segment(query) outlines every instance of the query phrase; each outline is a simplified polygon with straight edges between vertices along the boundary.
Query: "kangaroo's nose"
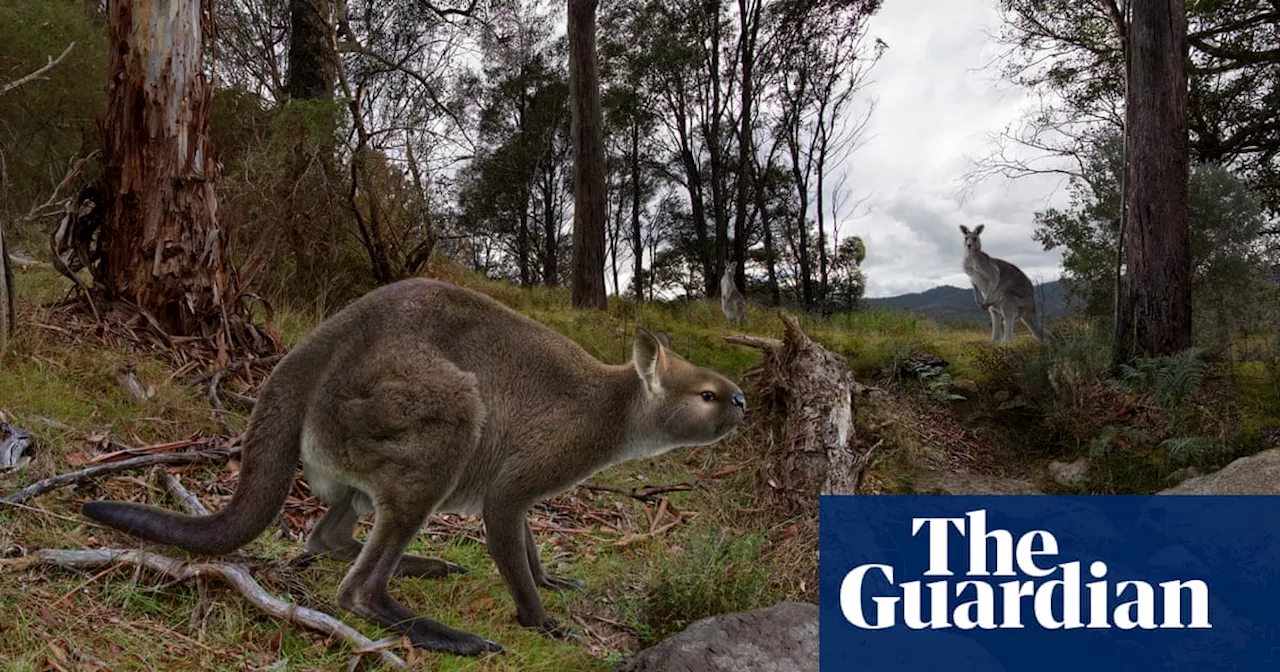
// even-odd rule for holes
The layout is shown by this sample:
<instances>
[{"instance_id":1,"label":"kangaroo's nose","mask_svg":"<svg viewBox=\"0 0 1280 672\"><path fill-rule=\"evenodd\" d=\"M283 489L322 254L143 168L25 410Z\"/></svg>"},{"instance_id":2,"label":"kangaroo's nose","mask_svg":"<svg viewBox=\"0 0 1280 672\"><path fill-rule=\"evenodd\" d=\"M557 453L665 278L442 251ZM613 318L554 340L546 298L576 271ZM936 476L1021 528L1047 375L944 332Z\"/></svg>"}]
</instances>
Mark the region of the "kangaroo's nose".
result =
<instances>
[{"instance_id":1,"label":"kangaroo's nose","mask_svg":"<svg viewBox=\"0 0 1280 672\"><path fill-rule=\"evenodd\" d=\"M731 400L734 405L740 408L745 412L746 410L746 403L744 394L740 392L736 392L731 396Z\"/></svg>"}]
</instances>

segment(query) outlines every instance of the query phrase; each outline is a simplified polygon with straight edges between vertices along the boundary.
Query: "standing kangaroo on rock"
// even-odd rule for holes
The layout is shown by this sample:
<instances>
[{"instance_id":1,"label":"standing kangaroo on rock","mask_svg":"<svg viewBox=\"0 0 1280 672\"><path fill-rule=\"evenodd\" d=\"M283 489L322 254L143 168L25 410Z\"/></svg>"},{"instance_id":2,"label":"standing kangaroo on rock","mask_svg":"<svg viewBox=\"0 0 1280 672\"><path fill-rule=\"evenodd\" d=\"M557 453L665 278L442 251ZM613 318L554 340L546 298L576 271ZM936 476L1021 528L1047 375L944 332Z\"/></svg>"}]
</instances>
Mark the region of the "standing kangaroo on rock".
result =
<instances>
[{"instance_id":1,"label":"standing kangaroo on rock","mask_svg":"<svg viewBox=\"0 0 1280 672\"><path fill-rule=\"evenodd\" d=\"M1017 266L1004 260L996 258L982 251L980 236L985 227L979 224L972 232L962 224L960 229L965 239L965 247L963 267L973 286L975 300L979 307L990 312L992 328L991 343L1009 342L1013 340L1015 320L1020 320L1026 325L1037 340L1043 341L1048 333L1040 326L1037 318L1033 283ZM1000 333L1001 319L1004 325L1003 340Z\"/></svg>"},{"instance_id":2,"label":"standing kangaroo on rock","mask_svg":"<svg viewBox=\"0 0 1280 672\"><path fill-rule=\"evenodd\" d=\"M721 278L720 283L722 310L730 324L739 324L745 320L746 312L746 301L734 282L734 272L736 268L736 262L729 262Z\"/></svg>"},{"instance_id":3,"label":"standing kangaroo on rock","mask_svg":"<svg viewBox=\"0 0 1280 672\"><path fill-rule=\"evenodd\" d=\"M677 447L713 444L743 422L746 409L744 394L731 380L675 355L665 334L637 330L630 364L608 365L598 361L568 338L480 293L436 281L412 278L371 291L320 325L282 360L269 377L253 410L244 442L239 484L230 502L214 515L193 517L133 503L94 501L82 507L87 516L142 538L203 554L225 554L253 540L278 516L291 486L300 456L309 486L329 507L306 541L306 553L355 561L337 591L340 606L407 636L416 647L465 655L502 651L500 645L416 614L388 595L391 574L436 577L465 570L444 560L403 554L429 515L437 511L483 515L489 552L515 601L518 623L561 638L575 635L546 614L537 588L578 588L582 582L545 573L525 513L534 502L569 489L610 465L633 459L653 457ZM365 545L352 538L359 516L372 510L376 519Z\"/></svg>"}]
</instances>

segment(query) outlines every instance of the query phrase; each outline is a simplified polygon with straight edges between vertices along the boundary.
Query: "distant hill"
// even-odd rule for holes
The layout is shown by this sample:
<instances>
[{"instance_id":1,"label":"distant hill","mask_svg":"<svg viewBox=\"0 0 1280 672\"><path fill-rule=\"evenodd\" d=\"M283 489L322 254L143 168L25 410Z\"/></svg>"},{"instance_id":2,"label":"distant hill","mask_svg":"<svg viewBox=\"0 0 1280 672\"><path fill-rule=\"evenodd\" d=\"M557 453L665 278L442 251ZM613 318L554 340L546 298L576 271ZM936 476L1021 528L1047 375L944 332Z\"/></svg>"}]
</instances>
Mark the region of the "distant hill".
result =
<instances>
[{"instance_id":1,"label":"distant hill","mask_svg":"<svg viewBox=\"0 0 1280 672\"><path fill-rule=\"evenodd\" d=\"M940 323L948 323L959 319L987 322L990 318L976 305L971 287L940 286L923 292L906 294L892 297L866 299L869 306L884 307L915 312L931 318ZM1053 320L1071 313L1065 288L1058 280L1037 286L1037 303L1041 316Z\"/></svg>"}]
</instances>

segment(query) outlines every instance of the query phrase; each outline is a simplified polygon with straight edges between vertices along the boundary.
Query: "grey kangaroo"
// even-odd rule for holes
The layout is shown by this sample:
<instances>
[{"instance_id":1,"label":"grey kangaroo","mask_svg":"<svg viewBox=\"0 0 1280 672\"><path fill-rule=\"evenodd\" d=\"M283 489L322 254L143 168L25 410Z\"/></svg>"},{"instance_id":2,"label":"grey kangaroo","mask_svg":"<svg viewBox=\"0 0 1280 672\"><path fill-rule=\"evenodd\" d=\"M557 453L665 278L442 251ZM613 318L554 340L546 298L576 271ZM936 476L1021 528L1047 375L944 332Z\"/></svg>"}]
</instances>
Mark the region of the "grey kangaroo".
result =
<instances>
[{"instance_id":1,"label":"grey kangaroo","mask_svg":"<svg viewBox=\"0 0 1280 672\"><path fill-rule=\"evenodd\" d=\"M980 238L985 226L980 224L972 231L962 224L960 229L965 239L965 247L963 267L973 286L975 300L979 306L990 313L992 328L991 343L1009 342L1013 341L1015 320L1021 320L1037 340L1044 341L1048 333L1039 324L1036 313L1034 286L1028 277L1013 264L983 252ZM1003 340L1000 331L1001 320L1004 324Z\"/></svg>"},{"instance_id":2,"label":"grey kangaroo","mask_svg":"<svg viewBox=\"0 0 1280 672\"><path fill-rule=\"evenodd\" d=\"M729 262L721 278L720 283L722 310L730 324L739 324L745 320L746 310L746 301L734 282L734 272L736 268L736 262Z\"/></svg>"},{"instance_id":3,"label":"grey kangaroo","mask_svg":"<svg viewBox=\"0 0 1280 672\"><path fill-rule=\"evenodd\" d=\"M406 635L416 647L467 655L501 651L499 644L420 616L388 595L388 579L394 574L434 578L465 570L444 560L403 554L430 513L438 511L483 515L488 551L514 599L518 623L560 638L576 634L547 615L537 588L578 588L582 582L545 573L525 512L535 501L568 490L609 465L655 456L677 447L713 444L743 422L746 408L745 396L736 384L673 353L666 335L637 329L630 364L602 364L568 338L480 293L431 280L413 278L376 289L355 301L315 329L279 363L266 382L248 424L238 487L228 505L210 516L194 517L134 503L96 501L83 505L86 516L145 539L208 555L228 553L255 539L277 516L289 492L299 457L311 488L329 507L306 541L306 553L354 561L337 592L342 607ZM372 510L376 518L366 544L352 538L359 516Z\"/></svg>"}]
</instances>

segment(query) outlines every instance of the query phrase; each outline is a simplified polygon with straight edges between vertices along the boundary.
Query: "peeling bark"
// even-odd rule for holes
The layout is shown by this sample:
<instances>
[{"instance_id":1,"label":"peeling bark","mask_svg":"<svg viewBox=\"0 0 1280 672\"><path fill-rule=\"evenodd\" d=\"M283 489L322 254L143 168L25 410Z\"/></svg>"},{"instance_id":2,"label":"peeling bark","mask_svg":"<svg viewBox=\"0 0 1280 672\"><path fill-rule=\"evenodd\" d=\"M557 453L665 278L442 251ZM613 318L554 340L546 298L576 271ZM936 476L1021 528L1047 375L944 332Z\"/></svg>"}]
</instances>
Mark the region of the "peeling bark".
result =
<instances>
[{"instance_id":1,"label":"peeling bark","mask_svg":"<svg viewBox=\"0 0 1280 672\"><path fill-rule=\"evenodd\" d=\"M106 217L100 234L104 259L94 275L109 296L131 302L155 318L168 333L181 335L209 335L211 322L225 322L232 292L226 231L218 224L214 184L220 173L207 130L213 87L204 56L204 46L213 31L212 0L113 0L108 7L109 58L108 106L102 128L104 140L104 204Z\"/></svg>"}]
</instances>

